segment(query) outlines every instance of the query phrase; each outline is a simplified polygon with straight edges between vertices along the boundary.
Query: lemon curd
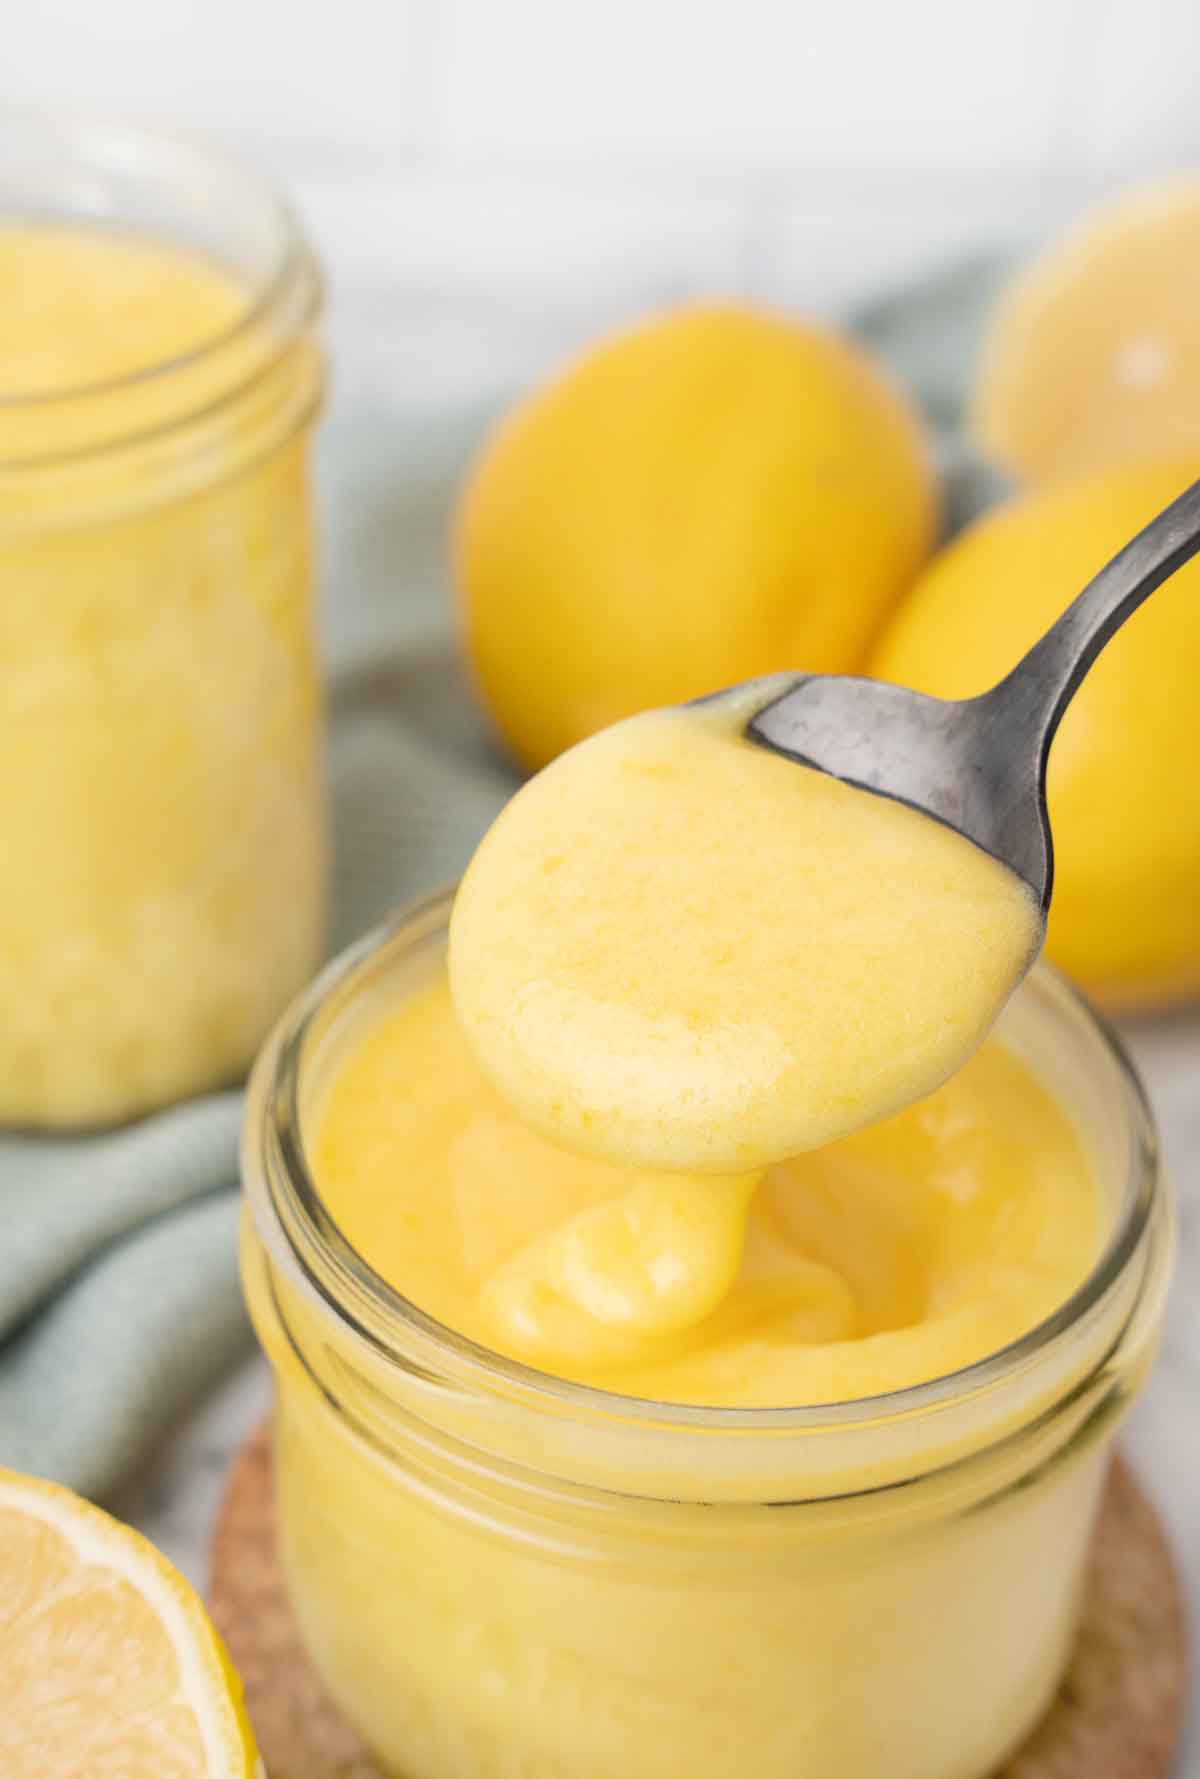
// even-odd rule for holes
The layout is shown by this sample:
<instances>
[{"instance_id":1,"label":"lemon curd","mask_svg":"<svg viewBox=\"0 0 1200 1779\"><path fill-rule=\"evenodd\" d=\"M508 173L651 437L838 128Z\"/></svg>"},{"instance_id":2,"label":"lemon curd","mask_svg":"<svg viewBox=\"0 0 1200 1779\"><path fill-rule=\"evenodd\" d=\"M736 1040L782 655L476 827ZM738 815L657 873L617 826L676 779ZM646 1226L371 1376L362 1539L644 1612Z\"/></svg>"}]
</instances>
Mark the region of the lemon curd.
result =
<instances>
[{"instance_id":1,"label":"lemon curd","mask_svg":"<svg viewBox=\"0 0 1200 1779\"><path fill-rule=\"evenodd\" d=\"M237 322L247 306L247 293L238 281L218 265L164 243L74 226L8 224L0 227L0 298L5 324L0 341L0 388L6 396L61 397L67 392L122 379L202 347ZM40 429L58 450L71 450L80 425L69 407L45 406Z\"/></svg>"},{"instance_id":2,"label":"lemon curd","mask_svg":"<svg viewBox=\"0 0 1200 1779\"><path fill-rule=\"evenodd\" d=\"M1023 1334L1069 1297L1097 1259L1106 1219L1100 1189L1075 1129L1048 1093L1001 1043L992 1041L939 1092L888 1120L753 1176L693 1178L614 1167L556 1148L522 1123L485 1079L455 1019L443 973L363 1033L332 1078L313 1125L313 1176L327 1208L351 1244L392 1286L450 1328L557 1375L641 1397L706 1404L810 1404L874 1396L957 1370Z\"/></svg>"},{"instance_id":3,"label":"lemon curd","mask_svg":"<svg viewBox=\"0 0 1200 1779\"><path fill-rule=\"evenodd\" d=\"M319 395L319 361L311 330L317 289L310 257L274 200L216 160L133 132L57 133L30 149L50 188L29 192L30 222L10 182L0 188L0 781L7 837L0 895L0 1121L43 1126L109 1122L229 1080L247 1063L274 1017L314 967L323 931L326 849L320 753L321 711L311 612L313 568L306 437ZM85 188L99 221L55 212Z\"/></svg>"},{"instance_id":4,"label":"lemon curd","mask_svg":"<svg viewBox=\"0 0 1200 1779\"><path fill-rule=\"evenodd\" d=\"M638 715L579 745L527 783L491 826L464 877L451 926L451 976L458 1015L487 1072L520 1115L562 1144L618 1163L735 1174L826 1143L933 1090L974 1051L1036 952L1041 934L1040 910L1016 875L955 831L910 808L796 763L746 739L743 726L773 696L774 681L762 681L698 705Z\"/></svg>"},{"instance_id":5,"label":"lemon curd","mask_svg":"<svg viewBox=\"0 0 1200 1779\"><path fill-rule=\"evenodd\" d=\"M482 1071L453 1013L446 977L446 902L420 909L349 956L284 1020L256 1069L247 1113L245 1275L253 1316L277 1377L276 1468L282 1557L296 1612L326 1683L387 1772L409 1779L744 1779L985 1779L1049 1703L1071 1644L1086 1548L1113 1427L1144 1373L1159 1320L1169 1236L1150 1134L1135 1083L1086 1012L1044 968L1027 977L976 1057L937 1092L877 1125L747 1175L674 1176L565 1152L523 1122Z\"/></svg>"}]
</instances>

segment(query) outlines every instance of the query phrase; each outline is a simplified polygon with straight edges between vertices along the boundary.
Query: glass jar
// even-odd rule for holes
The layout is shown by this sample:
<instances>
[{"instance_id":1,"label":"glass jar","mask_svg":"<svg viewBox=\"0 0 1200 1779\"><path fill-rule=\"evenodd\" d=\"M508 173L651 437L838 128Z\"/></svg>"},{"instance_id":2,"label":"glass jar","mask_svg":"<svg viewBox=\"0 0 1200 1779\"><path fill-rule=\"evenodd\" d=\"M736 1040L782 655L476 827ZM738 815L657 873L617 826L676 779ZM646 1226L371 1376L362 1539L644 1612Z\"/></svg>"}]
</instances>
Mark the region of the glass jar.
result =
<instances>
[{"instance_id":1,"label":"glass jar","mask_svg":"<svg viewBox=\"0 0 1200 1779\"><path fill-rule=\"evenodd\" d=\"M442 897L406 915L333 966L279 1026L253 1077L245 1133L244 1276L254 1319L275 1373L277 1489L282 1566L306 1641L334 1698L389 1772L420 1779L946 1779L984 1779L1048 1707L1071 1649L1084 1562L1115 1426L1143 1379L1160 1323L1170 1244L1170 1209L1143 1094L1115 1043L1058 975L1039 965L1004 1014L1003 1035L1071 1112L1112 1206L1109 1242L1090 1277L1053 1317L1001 1352L954 1375L889 1395L822 1408L704 1409L630 1399L553 1379L471 1344L395 1293L348 1244L323 1206L305 1164L305 1126L339 1055L373 1013L423 984L443 958L449 900Z\"/></svg>"},{"instance_id":2,"label":"glass jar","mask_svg":"<svg viewBox=\"0 0 1200 1779\"><path fill-rule=\"evenodd\" d=\"M0 125L0 228L13 256L0 297L0 330L7 302L78 313L78 292L39 286L25 244L61 234L114 240L223 274L231 315L185 349L117 374L38 386L34 359L15 388L0 379L0 800L4 813L4 867L0 874L0 1124L62 1127L111 1122L238 1077L284 1005L313 972L323 938L327 867L321 704L312 609L314 570L307 441L320 401L319 282L313 256L274 192L207 149L115 123L15 110ZM93 293L92 337L104 357L107 328L139 325Z\"/></svg>"}]
</instances>

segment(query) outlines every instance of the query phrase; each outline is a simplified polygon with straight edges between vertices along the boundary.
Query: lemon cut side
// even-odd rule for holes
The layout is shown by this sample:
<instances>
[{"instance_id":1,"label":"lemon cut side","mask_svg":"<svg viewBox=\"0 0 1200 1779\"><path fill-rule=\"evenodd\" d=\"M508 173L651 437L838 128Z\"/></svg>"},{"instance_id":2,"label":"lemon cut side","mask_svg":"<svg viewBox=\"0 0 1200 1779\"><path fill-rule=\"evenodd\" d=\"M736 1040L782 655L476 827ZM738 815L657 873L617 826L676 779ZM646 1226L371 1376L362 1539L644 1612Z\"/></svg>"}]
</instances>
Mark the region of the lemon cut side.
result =
<instances>
[{"instance_id":1,"label":"lemon cut side","mask_svg":"<svg viewBox=\"0 0 1200 1779\"><path fill-rule=\"evenodd\" d=\"M43 1481L0 1470L0 1771L6 1779L263 1779L238 1682L214 1627L191 1587L144 1538L66 1490Z\"/></svg>"}]
</instances>

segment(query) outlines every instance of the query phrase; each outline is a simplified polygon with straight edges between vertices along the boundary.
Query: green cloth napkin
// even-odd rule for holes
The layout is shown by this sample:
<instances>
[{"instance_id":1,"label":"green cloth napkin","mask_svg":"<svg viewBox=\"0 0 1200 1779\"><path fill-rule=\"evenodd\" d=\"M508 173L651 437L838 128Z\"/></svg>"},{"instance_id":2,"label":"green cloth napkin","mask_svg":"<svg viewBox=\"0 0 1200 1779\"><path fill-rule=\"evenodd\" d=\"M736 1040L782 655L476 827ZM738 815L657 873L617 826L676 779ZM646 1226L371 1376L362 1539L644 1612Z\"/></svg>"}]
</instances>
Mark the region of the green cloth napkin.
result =
<instances>
[{"instance_id":1,"label":"green cloth napkin","mask_svg":"<svg viewBox=\"0 0 1200 1779\"><path fill-rule=\"evenodd\" d=\"M0 1138L0 1464L51 1477L103 1499L137 1471L162 1436L250 1340L236 1271L238 1093L194 1100L115 1133L70 1139ZM445 612L444 536L456 479L487 415L421 416L388 410L331 421L322 436L320 477L328 555L324 630L331 675L331 761L335 854L332 952L341 949L395 906L456 875L517 780L491 749L456 658ZM981 315L1002 274L999 261L968 264L866 307L851 320L917 393L942 436L951 528L994 496L997 485L954 438Z\"/></svg>"}]
</instances>

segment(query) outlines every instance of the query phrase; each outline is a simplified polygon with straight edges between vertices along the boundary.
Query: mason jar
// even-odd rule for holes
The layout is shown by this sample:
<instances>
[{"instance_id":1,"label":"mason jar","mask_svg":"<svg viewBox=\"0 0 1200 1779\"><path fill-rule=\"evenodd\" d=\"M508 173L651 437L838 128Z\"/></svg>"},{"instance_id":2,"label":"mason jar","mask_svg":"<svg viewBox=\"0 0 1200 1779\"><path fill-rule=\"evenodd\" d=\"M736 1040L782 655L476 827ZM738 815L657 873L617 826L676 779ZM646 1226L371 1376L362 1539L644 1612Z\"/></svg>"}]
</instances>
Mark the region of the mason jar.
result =
<instances>
[{"instance_id":1,"label":"mason jar","mask_svg":"<svg viewBox=\"0 0 1200 1779\"><path fill-rule=\"evenodd\" d=\"M327 864L320 691L312 611L314 572L308 448L321 394L317 265L289 209L269 187L207 148L116 122L14 109L0 123L0 737L0 796L6 835L0 883L0 1124L77 1127L116 1121L238 1077L283 1007L315 969L323 937ZM174 302L180 305L180 337L166 354L153 348ZM199 319L201 270L222 298L210 324Z\"/></svg>"},{"instance_id":2,"label":"mason jar","mask_svg":"<svg viewBox=\"0 0 1200 1779\"><path fill-rule=\"evenodd\" d=\"M890 1394L823 1407L703 1408L627 1398L545 1375L473 1344L391 1288L346 1241L321 1200L306 1159L314 1111L338 1061L377 1015L423 987L444 962L448 897L408 912L329 969L281 1022L255 1069L245 1125L244 1277L253 1317L276 1378L275 1459L281 1561L296 1617L330 1693L388 1773L424 1779L985 1779L1049 1706L1072 1648L1087 1549L1117 1425L1143 1381L1159 1330L1170 1246L1171 1211L1143 1093L1115 1041L1053 970L1038 965L1004 1014L999 1034L1052 1092L1078 1128L1103 1191L1108 1236L1091 1275L1047 1321L966 1370Z\"/></svg>"}]
</instances>

